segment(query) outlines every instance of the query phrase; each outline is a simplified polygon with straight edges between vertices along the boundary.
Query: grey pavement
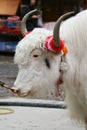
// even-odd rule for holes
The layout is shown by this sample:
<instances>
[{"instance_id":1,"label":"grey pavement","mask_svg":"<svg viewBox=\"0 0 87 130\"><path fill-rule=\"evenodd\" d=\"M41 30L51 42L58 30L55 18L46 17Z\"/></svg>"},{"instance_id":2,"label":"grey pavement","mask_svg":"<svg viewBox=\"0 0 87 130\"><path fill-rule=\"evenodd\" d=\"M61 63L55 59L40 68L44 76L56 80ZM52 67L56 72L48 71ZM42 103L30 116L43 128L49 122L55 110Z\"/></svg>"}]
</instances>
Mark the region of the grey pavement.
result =
<instances>
[{"instance_id":1,"label":"grey pavement","mask_svg":"<svg viewBox=\"0 0 87 130\"><path fill-rule=\"evenodd\" d=\"M85 128L84 124L79 124L71 120L70 119L68 115L68 110L66 109L51 108L37 107L33 107L13 106L0 106L1 109L2 107L2 112L0 108L0 130L85 130ZM8 98L10 99L6 99L0 100L0 102L2 101L7 102L5 101L20 102L29 102L29 99L15 98ZM10 112L9 111L11 111L13 112L9 114L5 114ZM42 100L42 101L40 100L41 103L45 101ZM53 101L50 101L47 103L52 102L53 104ZM34 103L34 98L33 101ZM36 100L35 102L37 102ZM54 102L55 104L55 101ZM60 104L60 101L59 102ZM5 110L6 109L8 110Z\"/></svg>"},{"instance_id":2,"label":"grey pavement","mask_svg":"<svg viewBox=\"0 0 87 130\"><path fill-rule=\"evenodd\" d=\"M13 86L14 81L16 78L18 70L17 65L14 64L14 56L10 55L11 56L7 55L0 55L0 81L4 82L8 85L11 86ZM8 92L4 87L3 89L0 85L0 97L8 97L12 96L12 94Z\"/></svg>"}]
</instances>

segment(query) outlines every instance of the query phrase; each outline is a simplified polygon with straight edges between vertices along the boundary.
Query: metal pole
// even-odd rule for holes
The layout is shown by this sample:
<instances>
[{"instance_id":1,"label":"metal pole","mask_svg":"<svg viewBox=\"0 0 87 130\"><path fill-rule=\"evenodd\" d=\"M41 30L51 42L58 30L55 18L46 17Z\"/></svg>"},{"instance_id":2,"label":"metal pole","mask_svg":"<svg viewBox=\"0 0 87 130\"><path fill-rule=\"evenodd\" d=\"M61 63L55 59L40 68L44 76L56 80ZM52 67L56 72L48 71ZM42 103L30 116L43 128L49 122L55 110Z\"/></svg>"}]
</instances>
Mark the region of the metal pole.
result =
<instances>
[{"instance_id":1,"label":"metal pole","mask_svg":"<svg viewBox=\"0 0 87 130\"><path fill-rule=\"evenodd\" d=\"M29 107L38 107L51 108L55 108L64 109L67 107L65 105L57 103L40 103L42 102L38 103L40 102L37 103L33 102L35 103L29 102L13 102L7 101L9 102L1 101L0 102L0 106L16 106Z\"/></svg>"}]
</instances>

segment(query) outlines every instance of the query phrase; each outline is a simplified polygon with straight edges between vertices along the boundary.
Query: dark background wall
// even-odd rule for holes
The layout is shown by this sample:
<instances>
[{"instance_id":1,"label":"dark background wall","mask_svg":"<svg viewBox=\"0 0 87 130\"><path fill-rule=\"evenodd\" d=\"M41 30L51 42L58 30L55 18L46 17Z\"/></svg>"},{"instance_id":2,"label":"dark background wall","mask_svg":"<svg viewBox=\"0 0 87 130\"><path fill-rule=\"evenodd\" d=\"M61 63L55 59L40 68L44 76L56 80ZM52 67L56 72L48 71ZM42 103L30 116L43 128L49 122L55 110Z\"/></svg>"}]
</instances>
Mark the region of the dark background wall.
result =
<instances>
[{"instance_id":1,"label":"dark background wall","mask_svg":"<svg viewBox=\"0 0 87 130\"><path fill-rule=\"evenodd\" d=\"M58 17L65 13L69 11L70 11L74 10L77 14L80 10L81 12L81 9L86 9L87 7L87 0L36 0L37 2L37 8L41 9L43 14L43 20L44 22L55 21L59 18ZM27 1L23 0L22 1L22 3L25 4L29 4L29 1L31 0L25 0Z\"/></svg>"},{"instance_id":2,"label":"dark background wall","mask_svg":"<svg viewBox=\"0 0 87 130\"><path fill-rule=\"evenodd\" d=\"M43 1L45 0L42 0L41 5L43 12L43 20L46 21L56 21L60 15L61 15L69 11L70 11L74 10L76 13L79 12L80 8L80 0L57 0L53 1L55 0L50 0L50 3L49 0Z\"/></svg>"}]
</instances>

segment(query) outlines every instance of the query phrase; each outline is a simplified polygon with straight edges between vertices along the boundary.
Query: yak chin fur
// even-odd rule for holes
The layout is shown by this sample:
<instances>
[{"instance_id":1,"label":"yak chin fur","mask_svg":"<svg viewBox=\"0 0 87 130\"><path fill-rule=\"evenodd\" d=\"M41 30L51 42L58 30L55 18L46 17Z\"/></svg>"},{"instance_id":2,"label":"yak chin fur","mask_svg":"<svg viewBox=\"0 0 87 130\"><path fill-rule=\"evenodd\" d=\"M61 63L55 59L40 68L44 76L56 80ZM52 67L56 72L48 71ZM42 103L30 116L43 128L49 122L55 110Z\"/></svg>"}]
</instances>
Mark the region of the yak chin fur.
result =
<instances>
[{"instance_id":1,"label":"yak chin fur","mask_svg":"<svg viewBox=\"0 0 87 130\"><path fill-rule=\"evenodd\" d=\"M63 78L64 84L63 84L66 94L66 100L68 108L69 106L70 113L72 118L77 118L75 119L84 121L84 119L87 120L87 10L81 12L75 16L63 22L62 23L60 29L60 38L64 40L66 45L68 49L68 55L67 53L65 57L66 59L66 63L67 63L69 67L67 71L63 72ZM21 40L18 45L16 49L15 60L15 61L17 64L21 64L24 66L29 60L29 56L33 49L34 50L36 48L40 48L45 42L47 36L52 35L52 32L49 31L44 29L37 29L39 28L35 29L28 35ZM56 63L54 65L54 72L55 70ZM48 82L50 82L50 79L48 79ZM62 61L58 61L56 62L61 62ZM57 57L59 58L58 55ZM49 76L50 78L50 73ZM33 46L32 44L33 42ZM59 66L59 63L58 64Z\"/></svg>"}]
</instances>

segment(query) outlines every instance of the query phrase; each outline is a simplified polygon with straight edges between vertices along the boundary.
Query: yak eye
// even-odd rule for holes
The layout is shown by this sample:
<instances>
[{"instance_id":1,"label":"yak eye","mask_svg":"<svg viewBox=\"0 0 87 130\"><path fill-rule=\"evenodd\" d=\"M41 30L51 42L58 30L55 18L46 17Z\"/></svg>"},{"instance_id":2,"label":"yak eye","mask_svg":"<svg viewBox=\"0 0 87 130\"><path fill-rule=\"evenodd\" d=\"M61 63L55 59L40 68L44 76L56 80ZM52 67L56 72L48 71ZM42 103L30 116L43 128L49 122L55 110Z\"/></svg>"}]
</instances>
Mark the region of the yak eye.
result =
<instances>
[{"instance_id":1,"label":"yak eye","mask_svg":"<svg viewBox=\"0 0 87 130\"><path fill-rule=\"evenodd\" d=\"M33 55L34 58L35 56L35 58L39 56L37 55Z\"/></svg>"},{"instance_id":2,"label":"yak eye","mask_svg":"<svg viewBox=\"0 0 87 130\"><path fill-rule=\"evenodd\" d=\"M31 52L31 57L36 58L42 55L42 50L38 49L36 49Z\"/></svg>"}]
</instances>

